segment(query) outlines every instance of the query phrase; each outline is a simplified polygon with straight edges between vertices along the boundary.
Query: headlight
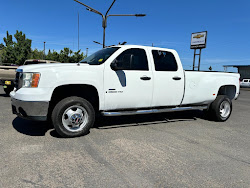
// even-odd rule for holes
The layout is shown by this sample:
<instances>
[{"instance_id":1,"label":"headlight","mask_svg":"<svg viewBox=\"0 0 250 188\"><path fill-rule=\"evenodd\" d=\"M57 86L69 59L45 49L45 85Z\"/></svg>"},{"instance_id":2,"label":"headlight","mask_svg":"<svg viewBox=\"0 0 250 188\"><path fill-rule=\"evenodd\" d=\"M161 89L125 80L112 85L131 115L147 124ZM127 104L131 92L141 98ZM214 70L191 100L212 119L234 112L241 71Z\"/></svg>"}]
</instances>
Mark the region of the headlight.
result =
<instances>
[{"instance_id":1,"label":"headlight","mask_svg":"<svg viewBox=\"0 0 250 188\"><path fill-rule=\"evenodd\" d=\"M38 85L40 77L40 73L23 73L23 82L22 87L25 88L34 88L38 87Z\"/></svg>"}]
</instances>

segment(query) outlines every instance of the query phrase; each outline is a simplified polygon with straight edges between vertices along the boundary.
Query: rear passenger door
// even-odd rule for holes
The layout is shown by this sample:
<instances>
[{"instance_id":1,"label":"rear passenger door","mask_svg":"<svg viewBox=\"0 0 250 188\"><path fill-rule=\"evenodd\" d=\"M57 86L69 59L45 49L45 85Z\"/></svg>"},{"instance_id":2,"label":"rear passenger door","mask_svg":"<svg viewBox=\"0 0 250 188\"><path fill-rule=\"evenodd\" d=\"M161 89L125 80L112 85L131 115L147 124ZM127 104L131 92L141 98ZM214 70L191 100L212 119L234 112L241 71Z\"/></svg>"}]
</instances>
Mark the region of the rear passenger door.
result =
<instances>
[{"instance_id":1,"label":"rear passenger door","mask_svg":"<svg viewBox=\"0 0 250 188\"><path fill-rule=\"evenodd\" d=\"M181 63L177 64L177 62L174 54L173 53L169 51L159 50L152 50L151 53L153 61L154 66L153 70L154 76L154 80L153 82L154 86L153 97L152 106L175 106L180 105L181 102L183 97L184 89L184 72ZM177 53L176 56L178 56Z\"/></svg>"}]
</instances>

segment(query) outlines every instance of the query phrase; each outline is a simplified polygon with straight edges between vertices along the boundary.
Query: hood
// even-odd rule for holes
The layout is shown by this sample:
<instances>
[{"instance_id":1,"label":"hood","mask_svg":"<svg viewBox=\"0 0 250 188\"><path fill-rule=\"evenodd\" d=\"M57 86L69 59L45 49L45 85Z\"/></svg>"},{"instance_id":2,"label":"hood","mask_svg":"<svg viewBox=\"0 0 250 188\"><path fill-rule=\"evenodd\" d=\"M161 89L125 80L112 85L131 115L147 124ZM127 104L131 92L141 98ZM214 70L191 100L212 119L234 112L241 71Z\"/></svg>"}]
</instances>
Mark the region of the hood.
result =
<instances>
[{"instance_id":1,"label":"hood","mask_svg":"<svg viewBox=\"0 0 250 188\"><path fill-rule=\"evenodd\" d=\"M79 66L78 63L52 63L50 64L40 64L30 65L26 65L18 67L18 69L22 69L24 73L25 72L39 72L39 70L51 69L55 69L67 67L71 68L69 67L85 66L90 66L87 64L81 63Z\"/></svg>"}]
</instances>

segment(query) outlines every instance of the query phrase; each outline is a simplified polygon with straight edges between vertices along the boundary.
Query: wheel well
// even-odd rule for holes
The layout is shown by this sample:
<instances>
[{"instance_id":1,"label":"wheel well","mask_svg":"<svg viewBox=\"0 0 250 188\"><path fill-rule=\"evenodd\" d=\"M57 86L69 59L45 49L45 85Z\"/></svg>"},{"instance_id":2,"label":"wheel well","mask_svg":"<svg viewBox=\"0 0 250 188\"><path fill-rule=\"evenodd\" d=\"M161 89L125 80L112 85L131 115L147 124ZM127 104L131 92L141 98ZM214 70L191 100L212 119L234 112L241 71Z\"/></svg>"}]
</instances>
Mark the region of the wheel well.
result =
<instances>
[{"instance_id":1,"label":"wheel well","mask_svg":"<svg viewBox=\"0 0 250 188\"><path fill-rule=\"evenodd\" d=\"M232 85L224 85L226 86L221 86L218 92L218 95L226 95L230 100L234 99L234 98L236 94L236 86Z\"/></svg>"},{"instance_id":2,"label":"wheel well","mask_svg":"<svg viewBox=\"0 0 250 188\"><path fill-rule=\"evenodd\" d=\"M87 100L92 104L95 111L98 111L99 109L99 97L97 89L93 86L89 85L75 84L71 84L73 85L66 85L58 86L58 87L54 89L51 99L49 107L49 111L48 116L50 119L50 116L56 104L63 99L67 97L74 96L81 97Z\"/></svg>"}]
</instances>

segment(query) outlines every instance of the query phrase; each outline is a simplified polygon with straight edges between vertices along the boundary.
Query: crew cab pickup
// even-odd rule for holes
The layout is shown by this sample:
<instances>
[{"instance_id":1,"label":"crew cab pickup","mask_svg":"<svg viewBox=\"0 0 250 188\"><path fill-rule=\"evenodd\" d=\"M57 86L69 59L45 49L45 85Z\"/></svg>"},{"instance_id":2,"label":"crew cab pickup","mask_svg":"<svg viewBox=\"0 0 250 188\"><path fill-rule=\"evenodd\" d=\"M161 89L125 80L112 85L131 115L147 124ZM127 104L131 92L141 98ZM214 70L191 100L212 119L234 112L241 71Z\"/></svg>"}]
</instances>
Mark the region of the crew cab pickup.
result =
<instances>
[{"instance_id":1,"label":"crew cab pickup","mask_svg":"<svg viewBox=\"0 0 250 188\"><path fill-rule=\"evenodd\" d=\"M0 66L0 85L3 85L4 90L7 95L14 89L14 81L16 73L16 71L15 70L19 67L17 66ZM59 62L48 60L47 60L29 59L25 61L23 65L38 64L55 63L59 63Z\"/></svg>"},{"instance_id":2,"label":"crew cab pickup","mask_svg":"<svg viewBox=\"0 0 250 188\"><path fill-rule=\"evenodd\" d=\"M23 118L42 121L51 120L57 132L64 137L71 137L80 136L86 134L94 123L97 114L101 114L104 116L114 116L144 114L188 110L196 109L205 110L209 113L211 117L218 121L226 121L230 116L232 109L232 100L237 98L239 94L239 73L184 71L179 57L176 51L170 49L132 45L121 45L105 48L84 59L78 63L74 63L42 65L34 65L19 67L16 72L16 81L14 91L10 93L12 102L13 113Z\"/></svg>"}]
</instances>

